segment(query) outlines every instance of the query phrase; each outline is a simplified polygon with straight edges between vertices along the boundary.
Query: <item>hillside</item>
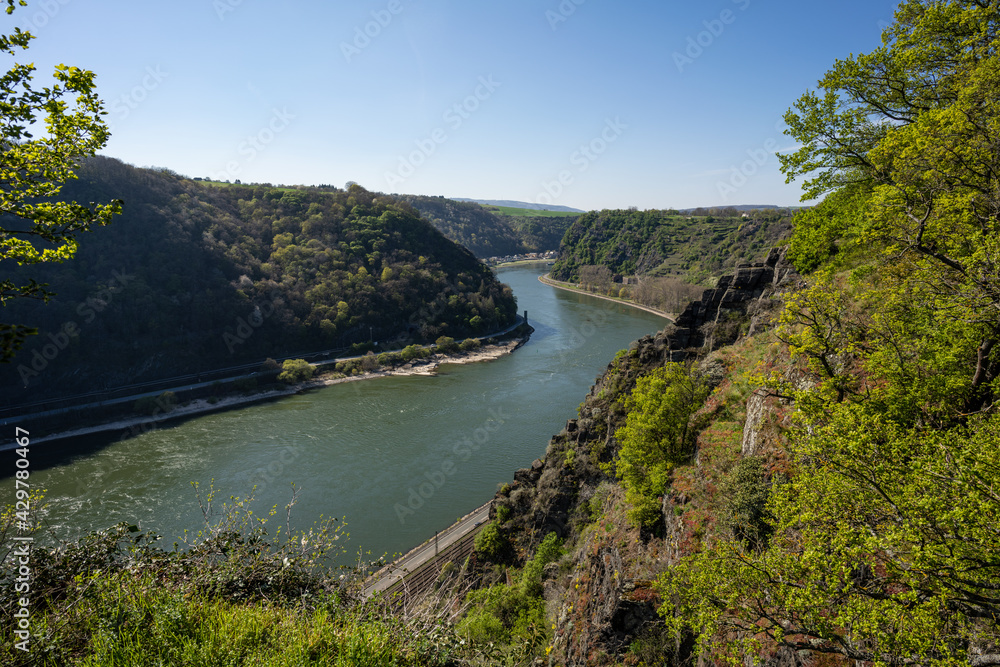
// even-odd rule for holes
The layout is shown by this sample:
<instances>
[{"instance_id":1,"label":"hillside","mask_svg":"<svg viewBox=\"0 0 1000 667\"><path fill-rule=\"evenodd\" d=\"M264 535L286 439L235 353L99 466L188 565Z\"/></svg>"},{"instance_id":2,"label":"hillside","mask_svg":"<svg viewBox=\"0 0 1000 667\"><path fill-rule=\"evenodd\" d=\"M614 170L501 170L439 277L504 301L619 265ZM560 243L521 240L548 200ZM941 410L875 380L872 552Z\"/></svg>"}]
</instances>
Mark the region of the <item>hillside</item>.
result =
<instances>
[{"instance_id":1,"label":"hillside","mask_svg":"<svg viewBox=\"0 0 1000 667\"><path fill-rule=\"evenodd\" d=\"M30 338L13 363L0 369L0 384L6 400L19 402L219 368L303 352L340 348L369 340L407 342L490 332L514 322L516 306L512 293L469 252L446 239L409 206L353 186L346 192L236 185L220 188L182 178L170 172L138 169L108 158L90 160L64 192L79 201L102 201L116 196L125 200L124 213L110 225L80 238L79 254L63 264L33 267L26 275L51 284L58 295L46 304L32 302L6 308L5 318L41 328L40 336Z\"/></svg>"},{"instance_id":2,"label":"hillside","mask_svg":"<svg viewBox=\"0 0 1000 667\"><path fill-rule=\"evenodd\" d=\"M492 210L474 202L416 195L397 196L415 208L441 232L450 239L466 247L480 258L484 258L555 250L574 217L570 216L557 217L522 215L508 215L496 210Z\"/></svg>"},{"instance_id":3,"label":"hillside","mask_svg":"<svg viewBox=\"0 0 1000 667\"><path fill-rule=\"evenodd\" d=\"M778 156L787 178L804 177L804 200L823 200L788 219L658 211L604 211L587 214L568 232L560 277L576 280L582 271L674 275L687 269L714 283L668 327L618 352L541 457L500 487L469 559L444 564L423 595L371 601L358 597L358 583L316 565L336 547L339 530L331 520L304 535L272 537L242 500L227 506L221 520L206 511L206 534L184 549L161 550L134 526L122 525L63 548L32 551L32 600L1 599L0 628L13 637L21 608L46 635L38 640L42 664L324 664L460 665L857 667L987 667L1000 665L1000 212L1000 9L995 2L902 2L877 51L841 59L785 116L796 150ZM0 524L7 588L15 586L15 512L8 510ZM36 663L7 642L0 653L10 665Z\"/></svg>"},{"instance_id":4,"label":"hillside","mask_svg":"<svg viewBox=\"0 0 1000 667\"><path fill-rule=\"evenodd\" d=\"M820 82L822 93L803 95L785 117L798 150L779 157L787 177L805 176L805 199L827 195L820 205L797 213L788 246L768 254L767 262L738 266L666 329L619 353L541 459L499 491L479 563L489 593L453 594L475 605L480 642L530 643L531 629L508 611L514 602L544 611L546 655L553 665L940 665L977 667L1000 664L1000 358L1000 219L997 215L998 129L997 7L985 3L906 3L901 6L878 51L841 60ZM603 252L585 259L625 265L637 256L622 236L583 245ZM657 215L632 215L633 230L643 221L655 237ZM542 560L539 585L525 587Z\"/></svg>"},{"instance_id":5,"label":"hillside","mask_svg":"<svg viewBox=\"0 0 1000 667\"><path fill-rule=\"evenodd\" d=\"M593 211L580 216L567 230L560 248L560 258L551 273L556 280L581 281L581 268L589 266L606 267L612 274L672 277L681 278L689 282L702 283L741 263L759 261L775 243L786 237L790 229L790 218L786 210L761 210L740 214L732 210L724 209L699 216L659 210L613 210Z\"/></svg>"},{"instance_id":6,"label":"hillside","mask_svg":"<svg viewBox=\"0 0 1000 667\"><path fill-rule=\"evenodd\" d=\"M476 203L485 206L491 206L495 207L544 211L550 211L566 213L583 213L584 211L566 206L552 205L548 205L533 203L510 200L483 200L463 198L452 198L455 201Z\"/></svg>"}]
</instances>

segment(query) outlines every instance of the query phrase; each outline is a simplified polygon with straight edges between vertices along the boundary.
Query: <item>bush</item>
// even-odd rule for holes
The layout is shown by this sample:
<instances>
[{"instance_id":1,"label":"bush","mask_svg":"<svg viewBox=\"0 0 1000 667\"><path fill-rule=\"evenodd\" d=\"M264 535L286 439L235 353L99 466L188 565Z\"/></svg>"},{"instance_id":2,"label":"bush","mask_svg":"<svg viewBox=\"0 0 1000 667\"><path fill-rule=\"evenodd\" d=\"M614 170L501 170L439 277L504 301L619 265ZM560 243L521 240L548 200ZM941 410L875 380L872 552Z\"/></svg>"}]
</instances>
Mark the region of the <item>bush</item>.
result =
<instances>
[{"instance_id":1,"label":"bush","mask_svg":"<svg viewBox=\"0 0 1000 667\"><path fill-rule=\"evenodd\" d=\"M257 389L258 383L256 378L251 377L249 378L240 378L234 381L233 386L237 391L246 392L251 392Z\"/></svg>"},{"instance_id":2,"label":"bush","mask_svg":"<svg viewBox=\"0 0 1000 667\"><path fill-rule=\"evenodd\" d=\"M489 522L478 534L475 539L475 547L476 551L489 560L495 562L500 562L506 558L510 545L505 535L504 536L496 522Z\"/></svg>"},{"instance_id":3,"label":"bush","mask_svg":"<svg viewBox=\"0 0 1000 667\"><path fill-rule=\"evenodd\" d=\"M268 372L279 370L282 366L277 361L272 358L267 358L261 365L260 369L263 371Z\"/></svg>"},{"instance_id":4,"label":"bush","mask_svg":"<svg viewBox=\"0 0 1000 667\"><path fill-rule=\"evenodd\" d=\"M439 352L450 353L457 351L459 349L453 337L441 336L436 341L436 345Z\"/></svg>"},{"instance_id":5,"label":"bush","mask_svg":"<svg viewBox=\"0 0 1000 667\"><path fill-rule=\"evenodd\" d=\"M378 364L383 367L391 367L401 363L403 360L401 355L396 352L385 352L378 355L377 358Z\"/></svg>"},{"instance_id":6,"label":"bush","mask_svg":"<svg viewBox=\"0 0 1000 667\"><path fill-rule=\"evenodd\" d=\"M400 353L402 359L405 364L416 359L423 358L430 355L430 352L415 344L411 344L403 349Z\"/></svg>"},{"instance_id":7,"label":"bush","mask_svg":"<svg viewBox=\"0 0 1000 667\"><path fill-rule=\"evenodd\" d=\"M470 338L463 340L459 347L460 351L466 352L476 350L480 348L481 344L479 340L474 338Z\"/></svg>"},{"instance_id":8,"label":"bush","mask_svg":"<svg viewBox=\"0 0 1000 667\"><path fill-rule=\"evenodd\" d=\"M735 537L742 541L747 548L764 548L773 530L768 520L772 517L765 507L771 490L763 468L764 459L760 457L746 457L735 465L729 477L725 521Z\"/></svg>"},{"instance_id":9,"label":"bush","mask_svg":"<svg viewBox=\"0 0 1000 667\"><path fill-rule=\"evenodd\" d=\"M372 351L368 351L359 361L359 367L365 372L373 372L379 368L379 364L378 359Z\"/></svg>"},{"instance_id":10,"label":"bush","mask_svg":"<svg viewBox=\"0 0 1000 667\"><path fill-rule=\"evenodd\" d=\"M542 592L541 578L545 566L560 559L564 552L562 548L562 541L555 532L549 532L537 549L534 556L526 563L522 571L521 590L524 595L530 597L542 597Z\"/></svg>"},{"instance_id":11,"label":"bush","mask_svg":"<svg viewBox=\"0 0 1000 667\"><path fill-rule=\"evenodd\" d=\"M512 514L512 510L509 506L500 504L501 505L497 505L496 512L496 519L498 524L502 524L509 520Z\"/></svg>"},{"instance_id":12,"label":"bush","mask_svg":"<svg viewBox=\"0 0 1000 667\"><path fill-rule=\"evenodd\" d=\"M664 492L673 466L687 461L692 454L697 429L691 417L703 404L711 390L697 372L697 366L688 367L681 363L669 363L639 378L631 395L623 400L627 413L625 425L616 431L615 436L621 444L616 465L616 473L626 492L626 500L634 507L629 518L639 527L648 530L655 530L660 522L661 515L659 498Z\"/></svg>"},{"instance_id":13,"label":"bush","mask_svg":"<svg viewBox=\"0 0 1000 667\"><path fill-rule=\"evenodd\" d=\"M355 343L350 346L350 354L355 356L359 356L373 350L375 347L374 343L370 342L366 342L362 343Z\"/></svg>"},{"instance_id":14,"label":"bush","mask_svg":"<svg viewBox=\"0 0 1000 667\"><path fill-rule=\"evenodd\" d=\"M156 397L147 396L136 400L133 406L133 410L140 414L149 416L169 413L177 403L176 395L173 392L167 391Z\"/></svg>"},{"instance_id":15,"label":"bush","mask_svg":"<svg viewBox=\"0 0 1000 667\"><path fill-rule=\"evenodd\" d=\"M459 631L473 641L482 643L491 642L506 644L517 644L521 650L528 649L529 653L544 635L545 623L543 600L524 595L520 587L498 584L488 588L470 592L466 599L471 603L471 610L459 627Z\"/></svg>"},{"instance_id":16,"label":"bush","mask_svg":"<svg viewBox=\"0 0 1000 667\"><path fill-rule=\"evenodd\" d=\"M315 368L303 359L285 360L282 366L283 370L277 377L279 381L293 384L310 380L314 376Z\"/></svg>"}]
</instances>

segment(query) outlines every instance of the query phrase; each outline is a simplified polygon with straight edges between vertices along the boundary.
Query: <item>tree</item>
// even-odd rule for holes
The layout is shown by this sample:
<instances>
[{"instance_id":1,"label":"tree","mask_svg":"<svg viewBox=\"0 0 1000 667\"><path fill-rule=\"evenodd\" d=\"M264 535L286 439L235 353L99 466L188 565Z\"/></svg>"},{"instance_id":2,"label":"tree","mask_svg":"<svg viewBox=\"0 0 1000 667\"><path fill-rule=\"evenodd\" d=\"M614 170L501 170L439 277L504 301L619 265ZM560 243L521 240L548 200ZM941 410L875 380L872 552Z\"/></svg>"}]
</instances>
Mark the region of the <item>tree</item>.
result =
<instances>
[{"instance_id":1,"label":"tree","mask_svg":"<svg viewBox=\"0 0 1000 667\"><path fill-rule=\"evenodd\" d=\"M1000 7L992 2L908 0L901 4L879 50L840 61L820 82L821 93L806 93L786 116L789 132L803 147L780 159L788 179L807 174L804 199L829 195L819 208L796 217L790 253L802 270L816 269L811 287L788 299L778 332L798 366L773 375L765 384L795 405L794 427L788 435L792 474L787 484L772 484L764 512L766 549L720 534L663 576L659 588L669 602L660 610L673 627L693 631L703 652L716 651L738 661L752 652L782 646L877 664L1000 665L1000 529L995 518L1000 514L1000 417L995 410L1000 371L1000 152Z\"/></svg>"},{"instance_id":2,"label":"tree","mask_svg":"<svg viewBox=\"0 0 1000 667\"><path fill-rule=\"evenodd\" d=\"M616 431L615 437L621 444L615 471L626 491L626 499L634 506L629 517L638 525L651 530L660 520L661 511L658 499L665 491L671 469L689 456L692 450L691 417L702 404L710 391L696 374L696 370L681 363L670 363L638 379L635 389L626 400L627 417L625 425Z\"/></svg>"},{"instance_id":3,"label":"tree","mask_svg":"<svg viewBox=\"0 0 1000 667\"><path fill-rule=\"evenodd\" d=\"M77 249L76 234L110 222L113 215L121 211L121 202L117 199L108 204L86 206L57 199L64 182L73 179L81 158L92 156L107 143L109 132L101 117L105 113L97 95L92 72L64 65L55 67L53 86L38 89L32 85L34 65L15 64L0 80L0 215L15 221L0 228L0 260L11 260L21 266L46 262L60 262L71 257ZM37 329L19 324L0 323L0 362L9 362L27 336L37 334ZM16 298L48 299L53 295L33 279L19 285L14 279L0 280L0 306ZM33 35L16 27L11 35L0 35L0 51L16 57L17 49L26 50ZM15 0L7 0L6 14L14 13ZM43 136L34 136L39 123L45 127ZM17 0L17 5L26 6L25 0Z\"/></svg>"},{"instance_id":4,"label":"tree","mask_svg":"<svg viewBox=\"0 0 1000 667\"><path fill-rule=\"evenodd\" d=\"M907 0L897 9L896 22L885 31L881 49L837 62L820 82L821 94L807 92L785 116L791 135L803 146L796 152L778 157L789 181L806 174L803 200L831 193L846 200L840 223L819 227L807 218L798 220L796 236L831 241L838 230L849 243L879 250L909 285L928 284L938 299L937 307L958 314L977 334L976 362L969 371L974 391L969 397L969 411L980 409L992 399L987 385L1000 374L1000 361L994 353L1000 334L1000 150L1000 61L997 32L1000 27L1000 9L993 3L968 0L949 2Z\"/></svg>"},{"instance_id":5,"label":"tree","mask_svg":"<svg viewBox=\"0 0 1000 667\"><path fill-rule=\"evenodd\" d=\"M278 381L293 384L310 380L313 376L315 369L313 366L303 359L288 359L283 362L282 367L282 371L277 377Z\"/></svg>"}]
</instances>

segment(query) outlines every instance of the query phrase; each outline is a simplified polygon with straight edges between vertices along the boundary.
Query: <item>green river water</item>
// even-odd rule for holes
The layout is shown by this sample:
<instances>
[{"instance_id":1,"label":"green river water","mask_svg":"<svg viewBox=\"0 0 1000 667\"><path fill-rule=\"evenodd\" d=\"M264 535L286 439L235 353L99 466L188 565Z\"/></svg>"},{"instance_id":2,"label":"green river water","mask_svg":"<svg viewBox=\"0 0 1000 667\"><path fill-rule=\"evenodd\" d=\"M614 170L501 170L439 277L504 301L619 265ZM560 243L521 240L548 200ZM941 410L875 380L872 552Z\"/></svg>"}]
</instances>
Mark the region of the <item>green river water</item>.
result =
<instances>
[{"instance_id":1,"label":"green river water","mask_svg":"<svg viewBox=\"0 0 1000 667\"><path fill-rule=\"evenodd\" d=\"M203 523L191 482L216 487L221 497L248 495L255 485L258 514L289 502L293 483L299 492L292 518L293 527L307 528L321 515L346 518L350 535L347 560L360 548L374 557L408 550L489 499L500 484L511 481L514 471L544 455L549 438L563 427L615 353L634 340L664 327L666 320L640 310L543 285L536 278L548 269L539 264L499 269L499 277L511 286L535 331L528 343L512 354L493 361L463 365L444 365L436 376L389 377L341 384L271 402L192 418L123 441L117 434L46 443L31 448L32 486L46 489L48 529L64 539L125 520L164 535L169 545L185 528L197 530Z\"/></svg>"}]
</instances>

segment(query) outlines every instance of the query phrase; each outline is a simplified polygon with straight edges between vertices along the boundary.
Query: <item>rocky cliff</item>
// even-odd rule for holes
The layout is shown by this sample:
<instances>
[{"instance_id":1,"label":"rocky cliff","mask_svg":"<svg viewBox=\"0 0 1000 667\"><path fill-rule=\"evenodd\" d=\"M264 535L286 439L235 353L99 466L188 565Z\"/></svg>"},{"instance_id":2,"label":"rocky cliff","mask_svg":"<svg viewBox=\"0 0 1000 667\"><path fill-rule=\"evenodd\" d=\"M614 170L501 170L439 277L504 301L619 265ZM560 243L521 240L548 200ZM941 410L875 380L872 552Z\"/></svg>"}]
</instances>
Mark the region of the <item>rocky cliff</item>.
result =
<instances>
[{"instance_id":1,"label":"rocky cliff","mask_svg":"<svg viewBox=\"0 0 1000 667\"><path fill-rule=\"evenodd\" d=\"M726 382L727 354L719 349L768 329L783 292L798 286L800 279L779 249L771 251L764 262L739 266L686 308L675 324L633 343L628 351L622 351L596 380L578 412L550 442L545 457L515 474L514 480L497 494L492 518L509 517L500 526L522 554L529 555L548 533L555 532L571 546L572 568L550 566L546 571L545 596L556 629L553 645L554 664L579 665L616 663L627 648L632 656L645 650L661 656L673 654L675 663L690 655L690 644L663 637L663 625L656 614L657 598L649 582L684 551L690 534L716 522L717 499L697 505L679 482L664 499L663 530L647 535L628 525L623 506L624 495L613 473L618 447L614 434L625 423L624 399L634 388L639 377L668 362L699 360L699 372L717 393ZM717 447L718 434L710 429L700 439L694 466L738 458L742 447L756 454L757 444L744 445L745 432L757 433L767 411L759 396L753 410L741 409L741 421L724 432L725 447ZM713 395L701 412L703 427L720 411L721 401Z\"/></svg>"}]
</instances>

